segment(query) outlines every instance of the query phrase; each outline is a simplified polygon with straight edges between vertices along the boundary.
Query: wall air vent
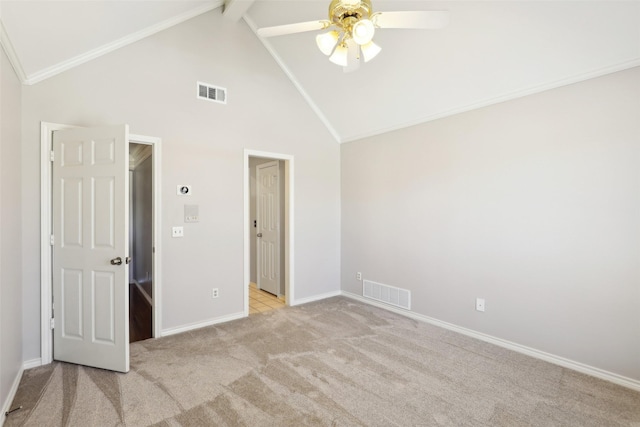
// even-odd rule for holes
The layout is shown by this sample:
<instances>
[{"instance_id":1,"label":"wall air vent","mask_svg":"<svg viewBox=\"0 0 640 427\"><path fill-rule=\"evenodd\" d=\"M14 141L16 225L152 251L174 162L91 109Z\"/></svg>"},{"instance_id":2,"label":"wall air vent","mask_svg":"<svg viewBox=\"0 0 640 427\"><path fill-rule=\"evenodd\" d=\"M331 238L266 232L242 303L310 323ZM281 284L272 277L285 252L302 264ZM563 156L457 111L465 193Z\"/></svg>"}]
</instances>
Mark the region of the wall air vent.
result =
<instances>
[{"instance_id":1,"label":"wall air vent","mask_svg":"<svg viewBox=\"0 0 640 427\"><path fill-rule=\"evenodd\" d=\"M226 104L227 102L227 90L224 88L214 86L207 83L197 82L197 98L219 103Z\"/></svg>"},{"instance_id":2,"label":"wall air vent","mask_svg":"<svg viewBox=\"0 0 640 427\"><path fill-rule=\"evenodd\" d=\"M411 292L408 290L374 282L367 280L363 280L363 296L369 298L405 309L410 310L411 308Z\"/></svg>"}]
</instances>

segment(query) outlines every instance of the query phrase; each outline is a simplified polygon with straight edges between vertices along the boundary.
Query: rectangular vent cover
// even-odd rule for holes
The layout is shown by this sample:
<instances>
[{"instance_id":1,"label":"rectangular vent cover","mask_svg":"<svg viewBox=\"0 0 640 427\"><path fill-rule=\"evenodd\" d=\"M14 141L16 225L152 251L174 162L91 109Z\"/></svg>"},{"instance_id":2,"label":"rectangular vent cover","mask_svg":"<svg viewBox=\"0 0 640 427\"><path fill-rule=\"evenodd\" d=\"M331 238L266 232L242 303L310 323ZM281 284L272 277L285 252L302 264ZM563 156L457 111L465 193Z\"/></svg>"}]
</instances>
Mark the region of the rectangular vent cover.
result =
<instances>
[{"instance_id":1,"label":"rectangular vent cover","mask_svg":"<svg viewBox=\"0 0 640 427\"><path fill-rule=\"evenodd\" d=\"M224 88L214 86L207 83L197 82L197 86L198 90L197 94L197 98L225 104L227 103L227 90Z\"/></svg>"},{"instance_id":2,"label":"rectangular vent cover","mask_svg":"<svg viewBox=\"0 0 640 427\"><path fill-rule=\"evenodd\" d=\"M411 292L408 290L374 282L367 280L363 280L363 296L369 298L389 304L409 310L411 309Z\"/></svg>"}]
</instances>

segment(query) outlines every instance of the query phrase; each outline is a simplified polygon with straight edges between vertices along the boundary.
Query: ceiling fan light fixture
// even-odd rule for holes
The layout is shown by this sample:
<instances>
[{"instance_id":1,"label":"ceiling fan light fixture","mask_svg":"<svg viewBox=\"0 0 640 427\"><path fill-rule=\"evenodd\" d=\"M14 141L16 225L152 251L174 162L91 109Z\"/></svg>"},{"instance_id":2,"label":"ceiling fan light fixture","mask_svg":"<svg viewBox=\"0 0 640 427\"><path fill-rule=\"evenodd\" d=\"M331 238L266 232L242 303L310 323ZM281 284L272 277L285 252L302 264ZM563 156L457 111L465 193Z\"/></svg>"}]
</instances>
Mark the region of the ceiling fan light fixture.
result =
<instances>
[{"instance_id":1,"label":"ceiling fan light fixture","mask_svg":"<svg viewBox=\"0 0 640 427\"><path fill-rule=\"evenodd\" d=\"M374 25L372 21L368 19L361 19L353 25L352 30L352 37L355 42L360 45L365 45L371 41L375 33L375 29Z\"/></svg>"},{"instance_id":2,"label":"ceiling fan light fixture","mask_svg":"<svg viewBox=\"0 0 640 427\"><path fill-rule=\"evenodd\" d=\"M368 62L374 58L378 55L382 49L382 48L375 43L371 41L368 43L360 46L361 50L362 50L363 58L365 62Z\"/></svg>"},{"instance_id":3,"label":"ceiling fan light fixture","mask_svg":"<svg viewBox=\"0 0 640 427\"><path fill-rule=\"evenodd\" d=\"M345 67L348 65L348 48L345 43L340 43L335 49L333 53L330 57L329 60L333 63L340 66Z\"/></svg>"},{"instance_id":4,"label":"ceiling fan light fixture","mask_svg":"<svg viewBox=\"0 0 640 427\"><path fill-rule=\"evenodd\" d=\"M333 30L326 33L320 34L316 36L316 42L318 47L322 53L328 56L331 55L339 40L339 35L338 31Z\"/></svg>"}]
</instances>

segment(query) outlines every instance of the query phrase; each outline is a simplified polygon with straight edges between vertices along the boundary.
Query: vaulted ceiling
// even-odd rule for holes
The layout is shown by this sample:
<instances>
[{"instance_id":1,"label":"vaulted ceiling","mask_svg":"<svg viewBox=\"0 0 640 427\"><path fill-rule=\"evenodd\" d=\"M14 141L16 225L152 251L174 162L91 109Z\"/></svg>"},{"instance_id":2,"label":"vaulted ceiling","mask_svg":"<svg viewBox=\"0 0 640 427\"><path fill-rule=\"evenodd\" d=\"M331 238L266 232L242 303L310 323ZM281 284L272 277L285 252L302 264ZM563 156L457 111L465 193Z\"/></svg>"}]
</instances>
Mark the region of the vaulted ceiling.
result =
<instances>
[{"instance_id":1,"label":"vaulted ceiling","mask_svg":"<svg viewBox=\"0 0 640 427\"><path fill-rule=\"evenodd\" d=\"M516 0L476 1L372 0L375 11L404 10L450 10L450 24L441 30L377 30L375 40L383 52L355 72L345 73L318 50L315 43L317 31L260 39L338 142L347 142L605 74L640 65L640 1L520 1ZM329 0L226 0L179 0L23 1L1 0L0 13L2 43L23 83L32 84L200 14L223 7L225 18L255 30L262 27L306 21L327 19Z\"/></svg>"}]
</instances>

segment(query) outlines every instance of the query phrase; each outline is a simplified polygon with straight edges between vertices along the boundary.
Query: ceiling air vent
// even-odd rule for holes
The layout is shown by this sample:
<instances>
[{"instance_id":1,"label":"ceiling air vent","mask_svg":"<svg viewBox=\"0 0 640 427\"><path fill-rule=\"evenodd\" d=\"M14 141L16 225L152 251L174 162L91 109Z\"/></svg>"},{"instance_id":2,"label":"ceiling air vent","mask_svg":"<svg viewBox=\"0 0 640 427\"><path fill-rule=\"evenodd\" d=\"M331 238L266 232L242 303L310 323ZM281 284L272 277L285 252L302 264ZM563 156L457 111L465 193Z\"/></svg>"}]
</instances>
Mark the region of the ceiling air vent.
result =
<instances>
[{"instance_id":1,"label":"ceiling air vent","mask_svg":"<svg viewBox=\"0 0 640 427\"><path fill-rule=\"evenodd\" d=\"M197 85L198 90L197 95L198 99L203 99L224 104L228 103L227 102L227 92L225 88L218 87L211 85L207 83L198 82Z\"/></svg>"}]
</instances>

